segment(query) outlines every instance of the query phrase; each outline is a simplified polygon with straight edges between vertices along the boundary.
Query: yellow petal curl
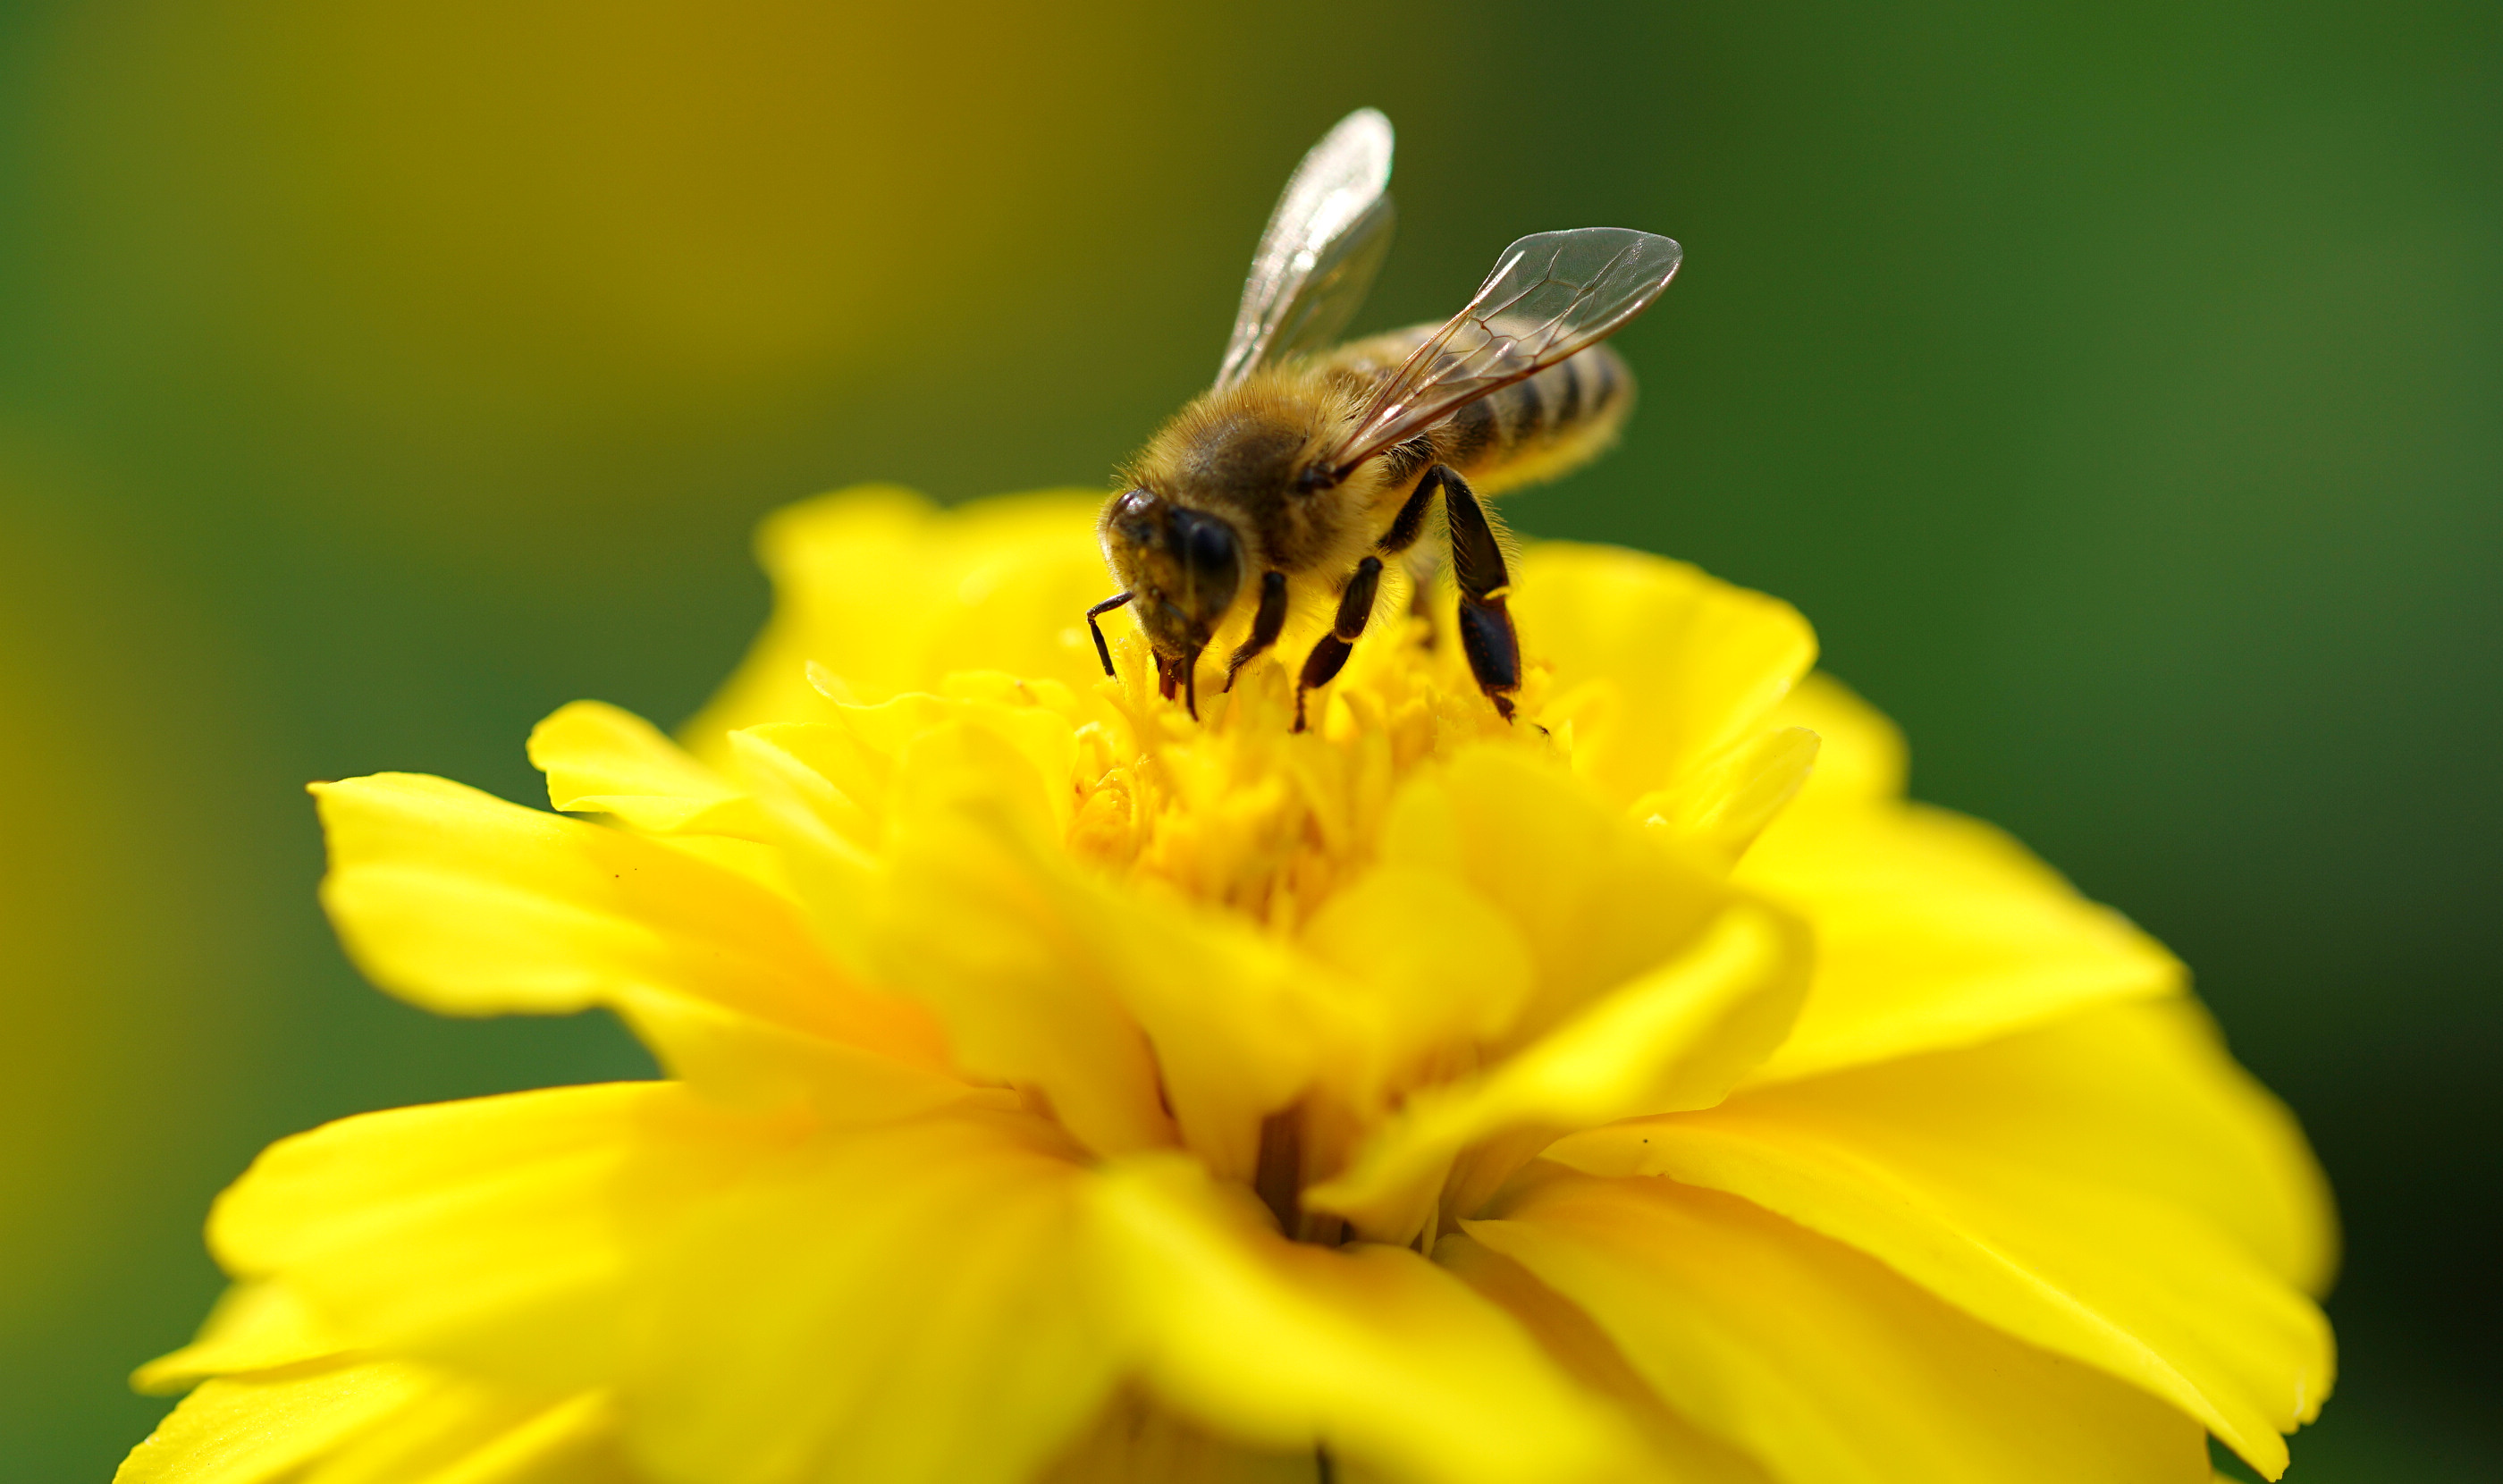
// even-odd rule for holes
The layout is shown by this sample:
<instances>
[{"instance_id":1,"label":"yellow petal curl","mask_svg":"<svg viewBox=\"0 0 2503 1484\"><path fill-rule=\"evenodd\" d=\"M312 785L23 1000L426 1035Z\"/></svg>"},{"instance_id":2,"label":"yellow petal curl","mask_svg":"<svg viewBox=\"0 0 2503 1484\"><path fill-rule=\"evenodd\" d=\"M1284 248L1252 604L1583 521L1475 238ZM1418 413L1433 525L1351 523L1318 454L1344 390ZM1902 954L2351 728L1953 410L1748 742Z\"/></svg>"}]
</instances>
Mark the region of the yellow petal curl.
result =
<instances>
[{"instance_id":1,"label":"yellow petal curl","mask_svg":"<svg viewBox=\"0 0 2503 1484\"><path fill-rule=\"evenodd\" d=\"M2233 1225L2298 1230L2318 1221L2280 1190L2253 1189L2247 1172L2289 1165L2248 1118L2197 1090L2230 1073L2177 1006L2120 1006L1989 1045L1746 1093L1712 1111L1577 1133L1548 1152L1551 1158L1596 1175L1659 1175L1735 1193L1874 1256L1924 1288L2008 1333L2108 1371L2181 1407L2274 1479L2286 1466L2283 1433L2313 1417L2330 1380L2328 1330L2316 1310L2234 1235ZM2280 1220L2256 1224L2247 1207L2224 1225L2204 1216L2238 1197L2280 1209ZM2115 1063L2133 1066L2125 1087L2109 1073ZM2108 1054L2135 1041L2140 1056ZM2153 1023L2106 1027L2114 1018Z\"/></svg>"},{"instance_id":2,"label":"yellow petal curl","mask_svg":"<svg viewBox=\"0 0 2503 1484\"><path fill-rule=\"evenodd\" d=\"M749 878L629 833L521 808L440 778L383 775L315 786L332 856L322 898L353 957L377 984L429 1008L449 1014L563 1013L606 1004L634 1021L675 1070L719 1081L752 1073L804 1082L825 1095L878 1105L953 1096L937 1029L914 1006L848 983L817 948L791 903Z\"/></svg>"},{"instance_id":3,"label":"yellow petal curl","mask_svg":"<svg viewBox=\"0 0 2503 1484\"><path fill-rule=\"evenodd\" d=\"M1861 1254L1732 1197L1653 1178L1596 1179L1545 1163L1486 1220L1465 1223L1468 1235L1517 1261L1585 1311L1671 1406L1796 1484L1996 1484L2021 1478L2040 1484L2104 1484L2114 1479L2204 1484L2210 1471L2199 1427L2187 1417L2125 1384L2025 1345L1947 1306Z\"/></svg>"},{"instance_id":4,"label":"yellow petal curl","mask_svg":"<svg viewBox=\"0 0 2503 1484\"><path fill-rule=\"evenodd\" d=\"M497 1393L427 1367L402 1363L351 1361L301 1365L208 1382L192 1394L125 1460L114 1484L639 1484L616 1451L613 1409L600 1393L551 1397Z\"/></svg>"},{"instance_id":5,"label":"yellow petal curl","mask_svg":"<svg viewBox=\"0 0 2503 1484\"><path fill-rule=\"evenodd\" d=\"M2093 904L2001 830L1966 816L1901 799L1901 748L1891 726L1834 682L1819 680L1774 719L1794 715L1829 726L1815 779L1747 851L1732 880L1791 908L1811 923L1819 945L1817 979L1792 1036L1755 1075L1769 1082L1981 1041L2101 1004L2179 993L2186 981L2178 961L2115 912Z\"/></svg>"},{"instance_id":6,"label":"yellow petal curl","mask_svg":"<svg viewBox=\"0 0 2503 1484\"><path fill-rule=\"evenodd\" d=\"M1554 665L1555 695L1545 723L1573 729L1573 768L1623 806L1671 783L1684 771L1743 738L1811 667L1817 648L1806 620L1787 604L1718 581L1686 564L1616 548L1549 541L1525 552L1511 602L1529 653Z\"/></svg>"},{"instance_id":7,"label":"yellow petal curl","mask_svg":"<svg viewBox=\"0 0 2503 1484\"><path fill-rule=\"evenodd\" d=\"M631 1450L661 1477L719 1484L803 1484L860 1478L893 1484L1017 1484L1065 1449L1108 1396L1115 1379L1114 1338L1085 1305L1080 1172L1066 1138L1031 1117L967 1113L793 1140L704 1198L655 1252L637 1299L643 1342L622 1384Z\"/></svg>"},{"instance_id":8,"label":"yellow petal curl","mask_svg":"<svg viewBox=\"0 0 2503 1484\"><path fill-rule=\"evenodd\" d=\"M1420 1484L1500 1484L1625 1478L1643 1459L1639 1440L1615 1414L1570 1383L1509 1316L1412 1251L1367 1244L1332 1249L1282 1240L1255 1204L1218 1189L1187 1162L1167 1156L1135 1161L1110 1172L1092 1191L1099 1275L1107 1310L1131 1335L1143 1383L1166 1403L1255 1447L1292 1453L1325 1445L1334 1456Z\"/></svg>"}]
</instances>

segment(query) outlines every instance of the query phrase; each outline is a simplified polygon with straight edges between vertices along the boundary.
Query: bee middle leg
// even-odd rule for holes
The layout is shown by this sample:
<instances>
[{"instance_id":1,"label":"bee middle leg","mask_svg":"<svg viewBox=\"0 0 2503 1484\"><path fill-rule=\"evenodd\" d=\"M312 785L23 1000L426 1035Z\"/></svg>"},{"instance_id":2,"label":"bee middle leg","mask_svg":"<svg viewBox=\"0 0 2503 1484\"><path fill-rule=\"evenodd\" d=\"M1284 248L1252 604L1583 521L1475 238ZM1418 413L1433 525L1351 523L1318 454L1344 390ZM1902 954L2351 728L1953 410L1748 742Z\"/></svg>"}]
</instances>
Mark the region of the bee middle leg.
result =
<instances>
[{"instance_id":1,"label":"bee middle leg","mask_svg":"<svg viewBox=\"0 0 2503 1484\"><path fill-rule=\"evenodd\" d=\"M1431 583L1437 564L1431 555L1417 549L1433 498L1440 487L1434 479L1423 478L1376 547L1385 556L1410 553L1405 565L1411 581L1410 614L1428 620L1423 642L1430 650L1435 644L1435 633L1430 620Z\"/></svg>"},{"instance_id":2,"label":"bee middle leg","mask_svg":"<svg viewBox=\"0 0 2503 1484\"><path fill-rule=\"evenodd\" d=\"M1379 557L1368 555L1359 562L1343 592L1331 632L1319 639L1307 658L1298 679L1294 732L1306 730L1306 692L1327 684L1340 673L1351 653L1353 642L1363 633L1376 598L1383 564Z\"/></svg>"}]
</instances>

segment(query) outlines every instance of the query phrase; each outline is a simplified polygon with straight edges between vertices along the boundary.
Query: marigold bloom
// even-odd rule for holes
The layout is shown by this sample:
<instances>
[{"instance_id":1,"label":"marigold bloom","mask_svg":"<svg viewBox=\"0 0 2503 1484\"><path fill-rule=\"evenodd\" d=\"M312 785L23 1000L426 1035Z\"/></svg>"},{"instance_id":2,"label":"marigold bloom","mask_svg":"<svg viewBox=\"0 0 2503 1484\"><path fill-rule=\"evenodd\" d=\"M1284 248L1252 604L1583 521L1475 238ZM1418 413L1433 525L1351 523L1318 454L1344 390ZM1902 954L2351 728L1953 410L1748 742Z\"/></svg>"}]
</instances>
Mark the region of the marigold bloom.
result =
<instances>
[{"instance_id":1,"label":"marigold bloom","mask_svg":"<svg viewBox=\"0 0 2503 1484\"><path fill-rule=\"evenodd\" d=\"M904 494L868 490L787 511L765 535L781 607L747 666L679 745L613 707L569 705L530 741L564 818L430 777L386 775L317 787L333 860L324 898L353 955L380 985L448 1015L615 1011L653 1048L669 1076L360 1116L275 1145L216 1205L209 1235L236 1285L195 1343L143 1369L148 1387L199 1386L121 1470L140 1481L654 1481L659 1484L1371 1478L1415 1481L2206 1481L2209 1432L2272 1478L2330 1384L2331 1338L2315 1306L2335 1240L2323 1187L2292 1122L2230 1061L2167 952L1982 823L1903 800L1903 750L1889 723L1810 669L1814 641L1796 611L1669 562L1608 548L1533 546L1512 598L1531 664L1515 727L1493 716L1450 642L1414 619L1362 643L1309 734L1290 735L1287 672L1264 660L1195 724L1160 698L1135 638L1106 683L1077 617L1102 585L1086 499L1029 497L943 513Z\"/></svg>"}]
</instances>

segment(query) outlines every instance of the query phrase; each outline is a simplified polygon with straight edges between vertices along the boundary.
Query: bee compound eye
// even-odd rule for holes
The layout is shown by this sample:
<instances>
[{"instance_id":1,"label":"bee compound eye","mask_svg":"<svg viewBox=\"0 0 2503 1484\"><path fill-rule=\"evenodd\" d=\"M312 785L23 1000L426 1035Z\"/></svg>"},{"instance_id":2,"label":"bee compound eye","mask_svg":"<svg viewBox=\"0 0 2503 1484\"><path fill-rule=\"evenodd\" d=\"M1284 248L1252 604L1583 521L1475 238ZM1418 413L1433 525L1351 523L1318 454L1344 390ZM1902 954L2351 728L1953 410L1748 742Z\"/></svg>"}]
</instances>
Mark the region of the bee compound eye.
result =
<instances>
[{"instance_id":1,"label":"bee compound eye","mask_svg":"<svg viewBox=\"0 0 2503 1484\"><path fill-rule=\"evenodd\" d=\"M1232 528L1220 518L1192 511L1176 511L1173 535L1185 579L1185 604L1199 622L1214 623L1231 604L1240 581L1240 546Z\"/></svg>"},{"instance_id":2,"label":"bee compound eye","mask_svg":"<svg viewBox=\"0 0 2503 1484\"><path fill-rule=\"evenodd\" d=\"M1187 560L1194 571L1206 577L1230 571L1236 561L1237 545L1233 533L1221 521L1204 519L1194 523L1187 535Z\"/></svg>"}]
</instances>

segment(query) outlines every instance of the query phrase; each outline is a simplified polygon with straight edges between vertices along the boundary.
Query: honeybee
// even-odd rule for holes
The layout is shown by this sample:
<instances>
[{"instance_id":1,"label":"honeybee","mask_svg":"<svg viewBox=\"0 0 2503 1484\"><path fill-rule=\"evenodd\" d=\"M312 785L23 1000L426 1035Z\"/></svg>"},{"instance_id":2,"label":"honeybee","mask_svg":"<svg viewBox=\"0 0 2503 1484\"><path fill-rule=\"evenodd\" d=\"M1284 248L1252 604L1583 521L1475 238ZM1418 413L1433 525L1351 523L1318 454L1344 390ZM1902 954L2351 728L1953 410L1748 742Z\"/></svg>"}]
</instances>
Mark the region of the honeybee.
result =
<instances>
[{"instance_id":1,"label":"honeybee","mask_svg":"<svg viewBox=\"0 0 2503 1484\"><path fill-rule=\"evenodd\" d=\"M1405 560L1422 598L1438 559L1424 538L1438 498L1458 599L1458 635L1476 682L1506 720L1522 674L1503 551L1477 494L1561 475L1603 450L1631 409L1632 378L1623 360L1599 342L1652 305L1677 270L1683 250L1667 237L1609 226L1532 234L1510 245L1472 299L1452 319L1328 348L1370 286L1390 241L1392 128L1382 113L1364 108L1336 124L1294 170L1261 238L1215 386L1174 416L1130 465L1098 522L1100 544L1120 591L1085 615L1107 675L1115 673L1099 618L1133 603L1168 701L1179 691L1195 719L1198 662L1220 632L1244 632L1226 663L1224 684L1279 638L1295 599L1336 594L1335 619L1305 658L1297 679L1294 728L1304 729L1306 695L1338 675L1374 608L1385 560Z\"/></svg>"}]
</instances>

